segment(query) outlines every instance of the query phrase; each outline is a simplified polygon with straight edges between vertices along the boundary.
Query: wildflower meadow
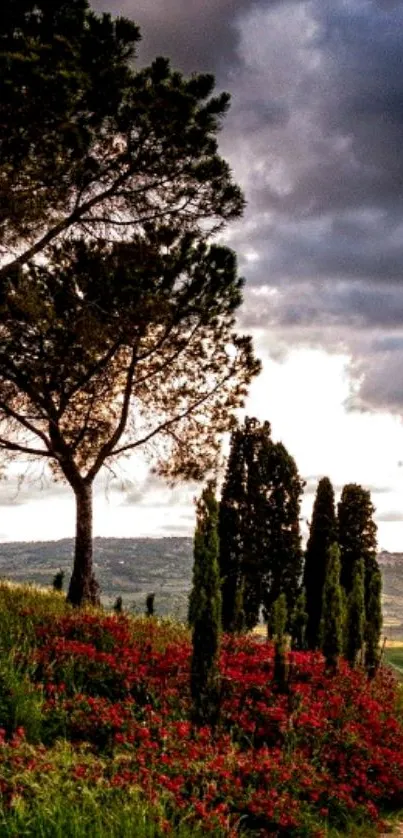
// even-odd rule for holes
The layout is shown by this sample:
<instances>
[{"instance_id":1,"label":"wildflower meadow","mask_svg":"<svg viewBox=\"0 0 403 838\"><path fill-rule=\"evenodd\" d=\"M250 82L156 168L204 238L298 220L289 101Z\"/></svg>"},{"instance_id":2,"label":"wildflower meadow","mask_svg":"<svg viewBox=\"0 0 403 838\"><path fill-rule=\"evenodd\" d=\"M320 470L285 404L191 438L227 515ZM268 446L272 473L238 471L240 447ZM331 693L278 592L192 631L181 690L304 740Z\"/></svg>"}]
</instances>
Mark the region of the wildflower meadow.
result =
<instances>
[{"instance_id":1,"label":"wildflower meadow","mask_svg":"<svg viewBox=\"0 0 403 838\"><path fill-rule=\"evenodd\" d=\"M0 836L41 835L149 836L206 834L231 838L237 835L276 836L376 835L384 816L403 807L403 726L398 685L390 671L382 667L371 681L362 670L341 661L337 674L327 675L321 653L288 652L287 690L279 691L273 678L273 644L254 635L222 636L219 664L221 678L220 717L214 729L191 724L189 674L191 647L188 629L172 621L69 609L60 595L4 585L0 587L1 639Z\"/></svg>"}]
</instances>

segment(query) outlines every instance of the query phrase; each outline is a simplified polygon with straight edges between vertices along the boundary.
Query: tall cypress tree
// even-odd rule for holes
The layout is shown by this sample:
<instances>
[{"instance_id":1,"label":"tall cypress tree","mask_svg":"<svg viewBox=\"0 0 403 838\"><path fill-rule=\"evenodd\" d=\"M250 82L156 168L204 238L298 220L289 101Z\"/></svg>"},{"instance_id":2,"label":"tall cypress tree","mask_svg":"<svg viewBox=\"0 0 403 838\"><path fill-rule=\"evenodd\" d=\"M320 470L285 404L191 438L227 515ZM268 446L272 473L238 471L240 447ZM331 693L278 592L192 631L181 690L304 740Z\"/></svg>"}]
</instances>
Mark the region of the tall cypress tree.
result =
<instances>
[{"instance_id":1,"label":"tall cypress tree","mask_svg":"<svg viewBox=\"0 0 403 838\"><path fill-rule=\"evenodd\" d=\"M338 527L341 556L341 582L348 596L351 592L356 564L362 559L364 565L365 647L365 664L370 676L376 670L379 652L379 644L382 622L381 597L381 576L377 558L377 528L373 518L375 510L371 500L370 492L357 484L347 484L343 489L338 508Z\"/></svg>"},{"instance_id":2,"label":"tall cypress tree","mask_svg":"<svg viewBox=\"0 0 403 838\"><path fill-rule=\"evenodd\" d=\"M288 618L287 611L287 598L283 592L273 604L271 614L272 626L272 630L274 641L274 680L279 691L282 692L286 691L287 677L286 643L285 632Z\"/></svg>"},{"instance_id":3,"label":"tall cypress tree","mask_svg":"<svg viewBox=\"0 0 403 838\"><path fill-rule=\"evenodd\" d=\"M342 652L343 634L343 609L342 592L340 582L340 551L338 545L335 543L330 546L326 566L325 582L323 590L322 611L320 634L321 648L325 657L327 669L334 672L337 668L339 656Z\"/></svg>"},{"instance_id":4,"label":"tall cypress tree","mask_svg":"<svg viewBox=\"0 0 403 838\"><path fill-rule=\"evenodd\" d=\"M209 483L197 504L197 522L194 540L194 554L193 585L189 603L189 621L192 627L191 687L192 703L192 716L196 724L216 724L219 714L219 681L218 658L221 618L221 597L218 561L219 542L218 537L218 505L215 496L213 483Z\"/></svg>"},{"instance_id":5,"label":"tall cypress tree","mask_svg":"<svg viewBox=\"0 0 403 838\"><path fill-rule=\"evenodd\" d=\"M365 572L363 560L361 558L354 566L352 589L347 600L347 615L346 626L345 649L346 658L353 667L356 663L357 659L359 653L363 647L364 643L365 616L364 577Z\"/></svg>"},{"instance_id":6,"label":"tall cypress tree","mask_svg":"<svg viewBox=\"0 0 403 838\"><path fill-rule=\"evenodd\" d=\"M370 492L358 484L348 484L343 487L340 501L338 505L338 540L340 548L341 570L341 583L348 596L352 588L355 563L362 559L364 560L366 597L367 600L368 583L369 579L368 572L374 562L376 565L377 543L377 528L373 518L375 510L371 500Z\"/></svg>"},{"instance_id":7,"label":"tall cypress tree","mask_svg":"<svg viewBox=\"0 0 403 838\"><path fill-rule=\"evenodd\" d=\"M291 642L292 649L301 651L305 649L307 645L306 636L306 632L308 620L308 615L306 607L306 593L304 588L302 588L296 602L294 610L292 613L290 622Z\"/></svg>"},{"instance_id":8,"label":"tall cypress tree","mask_svg":"<svg viewBox=\"0 0 403 838\"><path fill-rule=\"evenodd\" d=\"M369 676L372 677L375 673L379 663L380 647L380 640L382 624L381 592L382 588L382 582L381 573L377 562L368 563L366 575L366 604L365 627L364 633L365 641L365 666Z\"/></svg>"},{"instance_id":9,"label":"tall cypress tree","mask_svg":"<svg viewBox=\"0 0 403 838\"><path fill-rule=\"evenodd\" d=\"M322 606L323 589L325 578L327 557L331 544L335 542L337 537L337 529L334 492L333 487L328 477L324 477L319 481L314 503L308 541L305 556L303 583L306 591L306 607L308 618L306 633L306 642L309 649L317 649L319 645L319 635Z\"/></svg>"},{"instance_id":10,"label":"tall cypress tree","mask_svg":"<svg viewBox=\"0 0 403 838\"><path fill-rule=\"evenodd\" d=\"M230 453L220 509L220 568L222 580L224 628L231 629L234 617L234 606L237 587L243 585L243 608L246 628L251 628L257 623L261 604L268 615L275 600L284 592L286 596L288 611L291 613L298 595L302 560L299 522L300 502L303 486L295 462L282 443L274 443L271 437L271 428L268 422L260 424L257 419L246 418L244 425L233 432Z\"/></svg>"},{"instance_id":11,"label":"tall cypress tree","mask_svg":"<svg viewBox=\"0 0 403 838\"><path fill-rule=\"evenodd\" d=\"M237 606L243 586L241 568L244 546L246 507L246 486L244 452L244 433L239 427L232 432L230 450L219 510L219 563L221 579L222 603L222 625L224 631L234 631L237 620Z\"/></svg>"}]
</instances>

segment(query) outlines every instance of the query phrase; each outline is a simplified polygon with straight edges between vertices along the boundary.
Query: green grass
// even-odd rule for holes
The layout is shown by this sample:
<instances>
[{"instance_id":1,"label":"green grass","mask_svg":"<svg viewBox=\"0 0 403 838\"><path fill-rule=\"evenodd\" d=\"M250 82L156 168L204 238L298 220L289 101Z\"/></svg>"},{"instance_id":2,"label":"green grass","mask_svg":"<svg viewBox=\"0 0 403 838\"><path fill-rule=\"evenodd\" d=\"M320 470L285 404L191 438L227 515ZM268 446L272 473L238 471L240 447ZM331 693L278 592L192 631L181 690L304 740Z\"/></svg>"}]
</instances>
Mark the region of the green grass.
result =
<instances>
[{"instance_id":1,"label":"green grass","mask_svg":"<svg viewBox=\"0 0 403 838\"><path fill-rule=\"evenodd\" d=\"M403 680L403 644L400 646L396 646L389 648L385 648L384 654L384 658L386 662L393 667L393 668Z\"/></svg>"}]
</instances>

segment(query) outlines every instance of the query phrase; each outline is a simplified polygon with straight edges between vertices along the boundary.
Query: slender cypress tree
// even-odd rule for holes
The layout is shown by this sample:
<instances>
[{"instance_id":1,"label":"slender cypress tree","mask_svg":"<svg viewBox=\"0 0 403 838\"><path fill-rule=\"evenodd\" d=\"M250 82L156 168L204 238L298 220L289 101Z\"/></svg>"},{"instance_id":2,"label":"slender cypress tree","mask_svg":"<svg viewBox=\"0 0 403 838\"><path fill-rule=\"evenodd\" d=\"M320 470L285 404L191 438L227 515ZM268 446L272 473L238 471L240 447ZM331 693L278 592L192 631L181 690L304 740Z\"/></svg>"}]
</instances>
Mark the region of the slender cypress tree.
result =
<instances>
[{"instance_id":1,"label":"slender cypress tree","mask_svg":"<svg viewBox=\"0 0 403 838\"><path fill-rule=\"evenodd\" d=\"M287 619L287 601L285 593L282 593L272 605L271 618L271 622L274 641L274 679L277 687L280 692L286 691L287 679L286 643L285 634Z\"/></svg>"},{"instance_id":2,"label":"slender cypress tree","mask_svg":"<svg viewBox=\"0 0 403 838\"><path fill-rule=\"evenodd\" d=\"M221 579L222 605L222 625L224 631L231 631L235 630L237 604L240 596L239 590L243 587L243 580L241 570L244 548L245 527L247 510L246 503L246 489L244 447L244 433L239 427L232 432L230 451L219 509L219 563Z\"/></svg>"},{"instance_id":3,"label":"slender cypress tree","mask_svg":"<svg viewBox=\"0 0 403 838\"><path fill-rule=\"evenodd\" d=\"M308 618L306 632L306 641L309 649L317 649L319 645L319 636L322 607L323 588L325 579L327 555L331 544L337 540L337 529L334 492L333 487L328 477L324 477L319 481L314 503L308 541L305 556L303 583L306 591L306 607Z\"/></svg>"},{"instance_id":4,"label":"slender cypress tree","mask_svg":"<svg viewBox=\"0 0 403 838\"><path fill-rule=\"evenodd\" d=\"M219 714L219 681L218 656L221 620L221 597L218 558L219 545L218 536L218 504L215 497L214 487L211 482L204 490L197 504L197 522L194 540L194 556L193 585L189 605L189 620L192 627L191 687L193 720L197 724L216 724Z\"/></svg>"},{"instance_id":5,"label":"slender cypress tree","mask_svg":"<svg viewBox=\"0 0 403 838\"><path fill-rule=\"evenodd\" d=\"M301 497L304 485L299 475L295 461L281 442L274 443L271 437L269 424L265 423L254 475L254 485L251 489L251 494L254 498L255 532L249 542L250 546L261 559L261 594L264 613L268 614L274 601L284 592L286 598L289 617L295 606L300 588L302 568L302 556L299 518Z\"/></svg>"},{"instance_id":6,"label":"slender cypress tree","mask_svg":"<svg viewBox=\"0 0 403 838\"><path fill-rule=\"evenodd\" d=\"M354 566L352 589L348 597L347 604L346 634L345 643L345 651L346 657L351 666L355 666L357 659L359 653L363 647L364 641L365 615L364 578L364 563L361 558Z\"/></svg>"},{"instance_id":7,"label":"slender cypress tree","mask_svg":"<svg viewBox=\"0 0 403 838\"><path fill-rule=\"evenodd\" d=\"M326 668L334 673L337 669L339 657L342 651L343 631L343 609L342 594L340 582L340 551L338 545L335 543L330 546L327 560L325 580L323 591L322 615L320 632L321 646L326 662Z\"/></svg>"},{"instance_id":8,"label":"slender cypress tree","mask_svg":"<svg viewBox=\"0 0 403 838\"><path fill-rule=\"evenodd\" d=\"M306 647L306 632L308 620L308 615L306 607L306 593L304 587L300 593L296 602L296 604L291 616L291 643L293 650L304 650Z\"/></svg>"},{"instance_id":9,"label":"slender cypress tree","mask_svg":"<svg viewBox=\"0 0 403 838\"><path fill-rule=\"evenodd\" d=\"M370 676L375 672L378 662L380 633L382 625L381 596L381 576L377 559L377 528L373 518L375 510L371 501L370 492L357 484L348 484L343 489L341 499L338 508L338 522L339 540L341 555L341 582L348 596L352 588L355 566L361 559L364 563L365 651L365 665Z\"/></svg>"},{"instance_id":10,"label":"slender cypress tree","mask_svg":"<svg viewBox=\"0 0 403 838\"><path fill-rule=\"evenodd\" d=\"M382 581L381 574L378 563L376 562L367 566L366 581L366 601L365 638L365 666L369 677L373 677L379 664L380 646L379 648L382 624L381 592L382 588Z\"/></svg>"},{"instance_id":11,"label":"slender cypress tree","mask_svg":"<svg viewBox=\"0 0 403 838\"><path fill-rule=\"evenodd\" d=\"M369 567L376 562L377 546L377 528L373 518L375 510L371 501L370 492L357 484L348 484L343 487L341 498L338 507L338 540L340 548L341 570L341 583L348 596L352 588L355 563L361 559L364 561L366 597L369 579L368 574Z\"/></svg>"}]
</instances>

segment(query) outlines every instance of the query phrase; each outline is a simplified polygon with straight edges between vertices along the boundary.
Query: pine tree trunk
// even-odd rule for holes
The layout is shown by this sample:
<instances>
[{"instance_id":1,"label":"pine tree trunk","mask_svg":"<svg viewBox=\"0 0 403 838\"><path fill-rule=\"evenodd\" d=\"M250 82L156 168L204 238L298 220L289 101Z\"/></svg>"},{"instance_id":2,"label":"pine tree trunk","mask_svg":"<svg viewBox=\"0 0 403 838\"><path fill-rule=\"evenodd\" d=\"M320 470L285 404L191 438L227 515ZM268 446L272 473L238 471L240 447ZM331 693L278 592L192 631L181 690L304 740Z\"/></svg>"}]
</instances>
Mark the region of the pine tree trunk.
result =
<instances>
[{"instance_id":1,"label":"pine tree trunk","mask_svg":"<svg viewBox=\"0 0 403 838\"><path fill-rule=\"evenodd\" d=\"M95 579L93 572L92 516L92 484L83 483L75 489L76 505L76 532L74 562L67 600L74 606L78 607L85 604L99 605L99 587Z\"/></svg>"}]
</instances>

